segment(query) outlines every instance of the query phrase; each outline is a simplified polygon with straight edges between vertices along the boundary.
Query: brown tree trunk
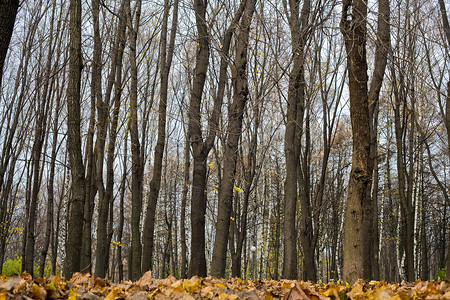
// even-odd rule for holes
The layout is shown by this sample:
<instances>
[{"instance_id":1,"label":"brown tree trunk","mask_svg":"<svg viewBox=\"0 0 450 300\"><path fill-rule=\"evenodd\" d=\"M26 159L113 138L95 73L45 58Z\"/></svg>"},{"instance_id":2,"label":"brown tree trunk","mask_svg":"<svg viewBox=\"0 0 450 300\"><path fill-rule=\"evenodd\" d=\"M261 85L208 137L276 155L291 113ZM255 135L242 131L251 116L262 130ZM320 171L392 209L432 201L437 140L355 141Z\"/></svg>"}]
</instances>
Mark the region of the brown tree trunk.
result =
<instances>
[{"instance_id":1,"label":"brown tree trunk","mask_svg":"<svg viewBox=\"0 0 450 300\"><path fill-rule=\"evenodd\" d=\"M153 174L150 184L150 188L143 235L143 246L142 269L144 272L152 269L154 225L156 209L161 183L161 179L162 163L165 145L166 133L166 114L168 94L168 90L169 74L173 56L178 19L178 0L174 1L172 24L169 43L167 46L168 25L170 6L170 2L166 0L164 4L164 12L162 29L161 34L160 54L161 62L161 80L159 104L158 115L158 134L157 143L155 148Z\"/></svg>"},{"instance_id":2,"label":"brown tree trunk","mask_svg":"<svg viewBox=\"0 0 450 300\"><path fill-rule=\"evenodd\" d=\"M236 165L239 141L241 134L243 117L245 106L249 96L247 73L247 53L249 37L249 33L256 2L255 0L247 0L240 26L240 31L237 37L238 42L237 44L234 64L236 68L233 78L234 99L228 112L228 127L226 132L227 136L224 148L223 176L220 188L218 207L218 213L216 227L216 232L211 265L211 274L216 277L220 278L224 277L226 262L226 256L228 241L229 226L233 200L234 184L234 178L236 170Z\"/></svg>"},{"instance_id":3,"label":"brown tree trunk","mask_svg":"<svg viewBox=\"0 0 450 300\"><path fill-rule=\"evenodd\" d=\"M367 188L373 174L369 164L370 156L370 134L369 125L370 121L367 83L366 34L367 2L360 0L344 0L340 28L344 37L347 56L347 66L349 78L350 104L350 112L352 127L353 142L352 165L349 182L347 204L345 212L344 245L344 260L343 277L346 282L353 283L358 279L366 276L367 272L365 262L366 257L371 253L366 253L368 240L368 228L364 226L366 217Z\"/></svg>"},{"instance_id":4,"label":"brown tree trunk","mask_svg":"<svg viewBox=\"0 0 450 300\"><path fill-rule=\"evenodd\" d=\"M364 221L366 222L365 227L370 228L369 236L372 240L372 244L367 243L365 253L372 253L365 259L365 278L379 279L379 261L378 254L379 250L378 239L378 218L377 209L378 205L377 201L378 183L378 159L377 161L378 143L378 115L379 97L387 63L387 59L390 48L390 8L388 0L378 0L378 12L376 50L373 75L371 81L368 97L369 101L370 150L369 169L373 170L372 179L367 188L367 199L364 210L367 217Z\"/></svg>"},{"instance_id":5,"label":"brown tree trunk","mask_svg":"<svg viewBox=\"0 0 450 300\"><path fill-rule=\"evenodd\" d=\"M141 7L141 0L136 1L136 5L134 25L130 6L130 0L125 1L128 23L129 34L130 60L131 65L130 70L131 75L130 98L130 116L129 127L131 139L132 167L131 202L132 202L131 225L132 234L131 249L129 264L129 272L131 276L130 280L136 280L140 278L141 274L141 262L142 248L140 234L140 220L142 208L142 193L143 171L143 164L140 150L140 146L138 130L138 89L137 66L136 62L137 54L136 43L140 21Z\"/></svg>"},{"instance_id":6,"label":"brown tree trunk","mask_svg":"<svg viewBox=\"0 0 450 300\"><path fill-rule=\"evenodd\" d=\"M298 168L300 156L301 138L303 130L303 124L305 96L304 51L307 33L306 28L307 27L311 4L309 0L303 2L303 6L300 13L300 1L296 0L289 0L289 11L285 8L288 15L289 24L291 33L293 64L289 77L289 88L287 104L287 113L285 137L285 146L286 168L284 212L284 248L283 277L289 279L297 279L298 275L297 250L297 232L295 219L297 210L298 190L297 186L298 178ZM305 222L310 215L303 208L301 213ZM305 261L313 263L313 257L305 257ZM302 239L302 247L308 247L303 242L306 240ZM310 255L310 250L305 252Z\"/></svg>"},{"instance_id":7,"label":"brown tree trunk","mask_svg":"<svg viewBox=\"0 0 450 300\"><path fill-rule=\"evenodd\" d=\"M194 162L193 171L191 199L191 229L192 233L191 242L191 254L188 273L188 276L198 275L199 276L206 276L205 239L205 224L206 202L205 190L206 188L206 160L209 150L205 149L202 134L200 118L200 110L202 95L204 87L209 58L209 35L206 22L206 3L201 0L194 0L194 9L196 18L197 36L197 45L196 63L192 88L190 96L189 115L189 127L188 132L193 152L193 158Z\"/></svg>"},{"instance_id":8,"label":"brown tree trunk","mask_svg":"<svg viewBox=\"0 0 450 300\"><path fill-rule=\"evenodd\" d=\"M114 183L114 162L119 112L121 102L122 82L122 61L124 49L126 41L125 37L126 31L126 17L124 13L124 1L122 1L119 12L118 37L112 51L112 69L109 75L108 80L107 90L104 101L101 100L101 95L99 95L97 100L99 103L97 107L98 111L99 125L98 141L96 147L97 166L96 171L96 183L99 194L99 202L97 232L97 244L95 274L96 276L104 278L108 267L109 247L110 243L107 228L109 209L112 203ZM105 188L103 184L103 162L106 134L108 113L112 90L115 81L114 103L113 114L109 134L109 140L107 152L107 160L106 169L107 179ZM93 13L97 15L94 19L98 18L98 0L94 0L93 7ZM98 23L98 20L93 23Z\"/></svg>"},{"instance_id":9,"label":"brown tree trunk","mask_svg":"<svg viewBox=\"0 0 450 300\"><path fill-rule=\"evenodd\" d=\"M67 93L67 104L68 116L67 120L68 132L68 150L72 181L71 187L72 195L70 205L68 229L68 234L66 246L66 257L64 263L64 275L69 279L74 272L80 271L80 261L82 230L80 224L83 220L83 215L85 196L85 185L84 168L81 149L81 142L80 123L81 119L80 108L80 98L81 76L82 64L81 41L81 0L70 0L70 21L69 25L70 35L70 44L69 73Z\"/></svg>"},{"instance_id":10,"label":"brown tree trunk","mask_svg":"<svg viewBox=\"0 0 450 300\"><path fill-rule=\"evenodd\" d=\"M450 157L450 79L447 83L447 95L446 99L445 112L443 112L444 122L446 127L447 133L447 140L449 152L448 152ZM447 41L447 50L450 46L450 26L447 12L444 0L439 0L440 9L445 33ZM448 255L447 259L446 276L447 280L450 280L450 227L448 228L447 249L447 255ZM448 202L447 205L450 205Z\"/></svg>"},{"instance_id":11,"label":"brown tree trunk","mask_svg":"<svg viewBox=\"0 0 450 300\"><path fill-rule=\"evenodd\" d=\"M186 233L186 224L185 224L187 200L189 189L190 160L190 149L189 140L186 135L185 150L184 177L182 199L181 203L180 222L180 235L181 251L181 255L180 270L181 278L187 278L187 256Z\"/></svg>"}]
</instances>

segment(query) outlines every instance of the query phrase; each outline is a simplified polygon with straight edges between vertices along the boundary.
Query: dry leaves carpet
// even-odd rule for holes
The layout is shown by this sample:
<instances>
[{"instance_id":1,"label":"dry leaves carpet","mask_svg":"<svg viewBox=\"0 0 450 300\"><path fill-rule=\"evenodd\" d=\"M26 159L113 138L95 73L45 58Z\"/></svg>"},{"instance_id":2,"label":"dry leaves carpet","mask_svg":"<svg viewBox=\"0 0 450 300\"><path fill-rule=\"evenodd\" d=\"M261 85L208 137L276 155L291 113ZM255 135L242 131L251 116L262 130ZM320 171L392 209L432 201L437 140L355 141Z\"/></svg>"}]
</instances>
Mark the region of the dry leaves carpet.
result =
<instances>
[{"instance_id":1,"label":"dry leaves carpet","mask_svg":"<svg viewBox=\"0 0 450 300\"><path fill-rule=\"evenodd\" d=\"M149 270L138 282L125 281L119 284L110 282L100 278L95 278L89 274L75 273L70 281L63 281L59 275L54 276L44 279L40 278L34 279L28 274L24 272L21 276L16 275L9 278L0 277L0 300L13 299L36 299L40 300L49 299L96 300L103 299L107 300L120 299L140 300L149 299L227 299L231 300L238 299L320 299L374 299L391 300L410 299L450 299L450 282L431 282L419 281L412 283L391 284L384 282L372 281L368 283L357 281L353 285L323 284L285 280L277 281L245 281L235 278L230 280L218 279L210 277L204 278L193 277L189 279L179 280L172 276L162 280L154 279Z\"/></svg>"}]
</instances>

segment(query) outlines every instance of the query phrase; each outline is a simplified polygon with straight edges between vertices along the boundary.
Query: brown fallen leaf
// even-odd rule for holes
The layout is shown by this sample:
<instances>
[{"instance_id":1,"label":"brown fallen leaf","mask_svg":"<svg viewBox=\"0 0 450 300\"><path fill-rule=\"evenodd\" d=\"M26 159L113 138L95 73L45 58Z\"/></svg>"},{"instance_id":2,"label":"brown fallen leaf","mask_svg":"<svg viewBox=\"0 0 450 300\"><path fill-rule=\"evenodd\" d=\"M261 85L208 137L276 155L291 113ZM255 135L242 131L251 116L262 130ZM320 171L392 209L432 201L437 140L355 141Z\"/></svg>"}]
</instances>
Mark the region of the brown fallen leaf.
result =
<instances>
[{"instance_id":1,"label":"brown fallen leaf","mask_svg":"<svg viewBox=\"0 0 450 300\"><path fill-rule=\"evenodd\" d=\"M33 299L41 300L45 300L47 296L47 294L46 290L42 287L36 284L33 284L30 289L29 297L30 297Z\"/></svg>"},{"instance_id":2,"label":"brown fallen leaf","mask_svg":"<svg viewBox=\"0 0 450 300\"><path fill-rule=\"evenodd\" d=\"M142 289L148 289L149 285L150 287L153 281L152 274L152 273L149 269L139 280L138 279L137 286L138 286Z\"/></svg>"},{"instance_id":3,"label":"brown fallen leaf","mask_svg":"<svg viewBox=\"0 0 450 300\"><path fill-rule=\"evenodd\" d=\"M257 294L255 289L251 289L251 290L241 292L240 294L239 292L239 299L246 300L259 300L260 298Z\"/></svg>"},{"instance_id":4,"label":"brown fallen leaf","mask_svg":"<svg viewBox=\"0 0 450 300\"><path fill-rule=\"evenodd\" d=\"M8 279L8 280L4 282L0 285L0 293L11 292L20 282L25 281L21 277L15 274Z\"/></svg>"},{"instance_id":5,"label":"brown fallen leaf","mask_svg":"<svg viewBox=\"0 0 450 300\"><path fill-rule=\"evenodd\" d=\"M75 285L82 285L88 283L90 279L91 275L92 274L87 273L81 274L83 273L75 272L72 277L70 281L72 283Z\"/></svg>"}]
</instances>

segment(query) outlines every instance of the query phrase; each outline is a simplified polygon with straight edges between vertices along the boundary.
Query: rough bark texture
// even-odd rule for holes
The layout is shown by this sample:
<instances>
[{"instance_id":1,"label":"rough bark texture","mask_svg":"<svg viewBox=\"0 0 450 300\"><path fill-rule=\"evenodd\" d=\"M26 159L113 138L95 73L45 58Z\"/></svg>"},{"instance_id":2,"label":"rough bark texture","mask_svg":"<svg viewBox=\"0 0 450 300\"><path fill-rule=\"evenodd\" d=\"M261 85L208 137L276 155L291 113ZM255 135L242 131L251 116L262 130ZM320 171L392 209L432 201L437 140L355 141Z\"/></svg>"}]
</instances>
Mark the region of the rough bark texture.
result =
<instances>
[{"instance_id":1,"label":"rough bark texture","mask_svg":"<svg viewBox=\"0 0 450 300\"><path fill-rule=\"evenodd\" d=\"M349 182L347 204L345 212L344 245L344 258L343 279L351 284L359 278L364 278L366 272L365 268L366 244L368 240L367 232L368 228L364 227L365 212L364 208L367 202L366 191L371 178L372 172L369 165L370 151L369 108L367 83L366 36L367 3L362 0L345 0L343 4L342 16L340 28L345 40L345 44L347 55L347 66L349 78L350 110L353 140L352 165Z\"/></svg>"},{"instance_id":2,"label":"rough bark texture","mask_svg":"<svg viewBox=\"0 0 450 300\"><path fill-rule=\"evenodd\" d=\"M172 24L169 43L167 46L168 25L170 6L170 2L166 0L164 6L164 12L162 29L161 34L160 55L161 73L160 72L161 79L159 103L158 116L158 136L154 154L155 159L154 161L153 174L150 186L145 223L144 222L143 242L144 246L143 250L142 265L143 272L152 269L154 227L156 208L160 189L161 181L162 163L165 145L166 135L166 123L169 75L173 56L178 19L178 0L174 1Z\"/></svg>"},{"instance_id":3,"label":"rough bark texture","mask_svg":"<svg viewBox=\"0 0 450 300\"><path fill-rule=\"evenodd\" d=\"M137 60L136 43L139 27L141 8L141 0L137 0L135 13L134 26L131 13L130 0L126 0L126 6L128 21L128 28L130 32L129 42L130 52L130 70L131 76L130 99L130 116L129 127L131 139L132 167L131 202L132 202L131 223L132 236L129 266L129 272L131 276L130 280L138 280L141 275L141 262L142 248L140 234L140 221L142 206L142 194L143 164L140 152L140 146L138 130L138 117L137 112L138 88L137 69L136 58Z\"/></svg>"},{"instance_id":4,"label":"rough bark texture","mask_svg":"<svg viewBox=\"0 0 450 300\"><path fill-rule=\"evenodd\" d=\"M286 178L285 182L284 221L284 248L283 277L289 279L297 279L298 275L297 250L297 239L296 218L298 194L297 181L298 183L298 168L300 156L301 138L303 131L303 122L305 107L305 95L304 52L306 37L306 29L311 3L310 1L304 1L302 10L300 16L300 1L296 0L289 1L290 10L287 12L291 33L293 60L293 65L289 77L289 87L287 105L287 119L285 135ZM308 264L308 269L315 271L309 264L314 264L314 259L308 255L312 252L307 250L308 246L306 239L302 239L302 246L306 255L305 260ZM302 208L301 213L305 222L310 213ZM307 223L304 228L306 229Z\"/></svg>"},{"instance_id":5,"label":"rough bark texture","mask_svg":"<svg viewBox=\"0 0 450 300\"><path fill-rule=\"evenodd\" d=\"M80 271L80 259L82 231L83 212L85 197L85 186L84 167L82 157L81 145L80 122L81 118L80 109L80 93L82 64L81 41L81 0L70 0L70 21L69 25L70 35L70 42L69 51L70 55L69 62L69 72L67 94L67 104L68 116L67 120L68 132L68 150L72 181L69 217L66 250L66 257L64 263L64 276L70 278L74 272Z\"/></svg>"},{"instance_id":6,"label":"rough bark texture","mask_svg":"<svg viewBox=\"0 0 450 300\"><path fill-rule=\"evenodd\" d=\"M233 198L234 186L239 140L241 136L243 115L246 103L249 96L247 74L247 54L250 26L255 8L256 0L247 0L239 28L240 30L237 36L237 42L235 58L235 71L233 75L233 87L234 91L233 98L233 102L228 112L229 116L226 141L224 147L223 176L220 189L218 207L218 213L216 227L216 231L211 268L212 275L220 278L224 276L225 272L229 229Z\"/></svg>"},{"instance_id":7,"label":"rough bark texture","mask_svg":"<svg viewBox=\"0 0 450 300\"><path fill-rule=\"evenodd\" d=\"M445 111L444 120L447 132L447 139L449 154L450 156L450 79L447 84L447 93ZM444 1L445 0L439 0L440 9L445 33L447 41L447 49L450 49L450 25L448 20L448 16ZM447 280L450 280L450 226L448 232L449 237L447 239L447 261L446 274ZM450 205L448 202L447 205Z\"/></svg>"},{"instance_id":8,"label":"rough bark texture","mask_svg":"<svg viewBox=\"0 0 450 300\"><path fill-rule=\"evenodd\" d=\"M366 243L367 248L366 253L372 252L366 259L365 264L365 278L369 278L378 279L379 275L379 259L378 254L379 250L378 239L378 218L377 214L378 170L377 161L378 142L377 138L378 134L378 110L379 96L386 68L388 54L390 50L390 8L388 0L378 0L378 18L376 50L373 75L371 81L368 97L369 101L370 150L369 169L373 170L372 181L369 183L367 191L367 199L365 208L366 220L366 227L372 229L369 235L372 240L372 244Z\"/></svg>"},{"instance_id":9,"label":"rough bark texture","mask_svg":"<svg viewBox=\"0 0 450 300\"><path fill-rule=\"evenodd\" d=\"M208 65L210 44L206 20L206 4L201 0L194 0L194 9L196 17L197 39L198 46L197 47L196 62L193 83L190 96L189 115L189 127L188 132L190 140L194 162L193 171L191 201L191 228L192 232L191 245L191 254L188 272L189 277L195 275L202 276L206 276L205 239L205 224L206 202L205 190L206 188L206 160L208 152L203 142L200 115L200 108L203 90L205 82Z\"/></svg>"},{"instance_id":10,"label":"rough bark texture","mask_svg":"<svg viewBox=\"0 0 450 300\"><path fill-rule=\"evenodd\" d=\"M126 22L124 11L124 2L122 2L119 13L118 36L112 50L112 58L113 56L112 68L108 78L107 91L103 102L100 95L98 107L99 128L98 141L96 147L97 166L96 169L96 183L99 194L98 225L97 226L97 247L96 256L95 275L104 278L108 267L108 255L110 242L108 238L107 221L108 220L109 208L112 202L114 181L114 171L113 166L115 154L115 148L116 142L121 93L122 61L125 44ZM115 81L114 105L109 134L109 140L107 154L106 175L107 173L106 186L104 188L103 179L103 163L107 125L110 98L112 93L112 88ZM93 0L93 14L97 15L94 19L98 18L98 5L98 0Z\"/></svg>"}]
</instances>

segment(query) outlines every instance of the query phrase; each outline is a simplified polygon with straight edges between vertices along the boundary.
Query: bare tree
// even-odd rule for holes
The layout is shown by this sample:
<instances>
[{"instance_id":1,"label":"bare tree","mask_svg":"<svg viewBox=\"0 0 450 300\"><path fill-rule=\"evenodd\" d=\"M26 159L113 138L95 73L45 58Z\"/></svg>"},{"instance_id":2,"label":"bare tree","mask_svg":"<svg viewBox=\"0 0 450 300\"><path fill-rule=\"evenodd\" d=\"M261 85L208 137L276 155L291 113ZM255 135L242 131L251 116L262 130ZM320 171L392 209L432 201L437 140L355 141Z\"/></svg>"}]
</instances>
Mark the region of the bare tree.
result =
<instances>
[{"instance_id":1,"label":"bare tree","mask_svg":"<svg viewBox=\"0 0 450 300\"><path fill-rule=\"evenodd\" d=\"M145 223L144 224L143 241L144 247L142 261L142 271L152 270L153 249L154 243L153 239L156 208L161 184L161 172L163 164L162 162L163 158L166 136L166 125L169 75L171 67L175 45L175 40L178 23L178 7L179 1L175 0L173 4L173 10L172 27L170 33L169 45L167 43L169 14L170 8L170 2L167 0L164 3L164 9L163 22L161 34L160 57L161 82L158 115L158 136L154 154L155 158L152 179L150 183L150 190L148 200Z\"/></svg>"},{"instance_id":2,"label":"bare tree","mask_svg":"<svg viewBox=\"0 0 450 300\"><path fill-rule=\"evenodd\" d=\"M239 141L241 136L243 115L249 96L247 73L247 57L250 27L255 9L256 0L247 0L244 9L238 31L235 58L233 69L233 101L230 105L228 111L228 126L226 132L226 136L223 167L223 176L220 188L218 208L218 214L216 226L216 233L213 252L213 258L211 266L213 276L219 277L223 277L225 273L227 245L232 207L236 167L238 152Z\"/></svg>"},{"instance_id":3,"label":"bare tree","mask_svg":"<svg viewBox=\"0 0 450 300\"><path fill-rule=\"evenodd\" d=\"M81 0L70 0L70 21L69 25L70 37L70 48L69 71L67 94L67 106L68 116L67 120L68 132L68 149L70 166L72 178L71 190L72 194L70 201L70 205L68 231L68 236L66 246L66 257L64 261L64 276L69 277L75 272L80 271L80 261L82 230L82 226L78 226L83 219L84 204L85 198L85 181L84 166L82 157L81 146L80 121L81 120L80 107L81 74L82 68L81 37Z\"/></svg>"},{"instance_id":4,"label":"bare tree","mask_svg":"<svg viewBox=\"0 0 450 300\"><path fill-rule=\"evenodd\" d=\"M360 0L345 0L343 5L340 29L344 37L347 56L347 65L349 80L350 102L350 109L353 137L352 169L351 170L348 191L347 205L345 213L344 260L343 279L348 282L353 282L366 276L365 263L367 236L367 229L364 225L365 213L366 191L372 175L369 162L370 156L369 103L368 98L366 48L366 34L367 2Z\"/></svg>"}]
</instances>

